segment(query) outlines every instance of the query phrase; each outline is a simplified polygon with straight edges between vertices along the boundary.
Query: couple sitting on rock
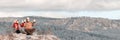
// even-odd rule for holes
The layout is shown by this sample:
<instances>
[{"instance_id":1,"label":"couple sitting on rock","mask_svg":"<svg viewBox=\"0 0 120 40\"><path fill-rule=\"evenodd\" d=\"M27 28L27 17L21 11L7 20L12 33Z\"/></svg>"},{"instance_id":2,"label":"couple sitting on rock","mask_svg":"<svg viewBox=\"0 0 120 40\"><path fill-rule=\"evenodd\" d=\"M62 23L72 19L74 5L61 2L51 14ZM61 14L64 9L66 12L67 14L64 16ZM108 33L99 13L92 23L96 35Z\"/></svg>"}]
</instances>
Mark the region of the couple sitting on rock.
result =
<instances>
[{"instance_id":1,"label":"couple sitting on rock","mask_svg":"<svg viewBox=\"0 0 120 40\"><path fill-rule=\"evenodd\" d=\"M25 21L19 24L19 21L16 19L13 24L13 28L14 28L16 33L23 33L28 35L32 35L35 30L35 28L33 28L34 24L35 24L35 20L34 19L32 23L29 18L26 18L26 20L23 20Z\"/></svg>"}]
</instances>

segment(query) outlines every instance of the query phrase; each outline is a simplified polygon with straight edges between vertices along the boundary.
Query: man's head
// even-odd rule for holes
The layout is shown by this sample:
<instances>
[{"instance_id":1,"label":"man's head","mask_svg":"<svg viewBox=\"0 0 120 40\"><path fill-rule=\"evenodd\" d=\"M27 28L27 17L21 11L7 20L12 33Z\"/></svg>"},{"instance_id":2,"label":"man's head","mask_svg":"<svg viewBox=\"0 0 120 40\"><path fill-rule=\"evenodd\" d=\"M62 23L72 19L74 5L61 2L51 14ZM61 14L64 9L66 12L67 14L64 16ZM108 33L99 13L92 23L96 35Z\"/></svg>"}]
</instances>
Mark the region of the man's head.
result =
<instances>
[{"instance_id":1,"label":"man's head","mask_svg":"<svg viewBox=\"0 0 120 40\"><path fill-rule=\"evenodd\" d=\"M26 22L29 22L30 20L30 18L28 16L26 19Z\"/></svg>"}]
</instances>

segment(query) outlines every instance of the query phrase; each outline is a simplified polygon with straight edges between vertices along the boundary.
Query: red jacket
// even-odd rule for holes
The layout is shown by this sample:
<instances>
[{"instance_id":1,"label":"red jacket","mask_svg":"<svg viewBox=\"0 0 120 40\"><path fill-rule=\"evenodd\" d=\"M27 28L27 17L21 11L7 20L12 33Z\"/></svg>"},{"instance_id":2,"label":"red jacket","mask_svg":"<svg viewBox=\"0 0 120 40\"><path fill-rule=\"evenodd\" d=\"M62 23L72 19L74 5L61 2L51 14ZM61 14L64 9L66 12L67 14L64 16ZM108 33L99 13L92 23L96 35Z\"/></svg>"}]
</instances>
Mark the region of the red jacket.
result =
<instances>
[{"instance_id":1,"label":"red jacket","mask_svg":"<svg viewBox=\"0 0 120 40\"><path fill-rule=\"evenodd\" d=\"M13 23L13 27L14 29L19 30L19 24L17 23Z\"/></svg>"},{"instance_id":2,"label":"red jacket","mask_svg":"<svg viewBox=\"0 0 120 40\"><path fill-rule=\"evenodd\" d=\"M24 22L19 25L22 27L24 27Z\"/></svg>"}]
</instances>

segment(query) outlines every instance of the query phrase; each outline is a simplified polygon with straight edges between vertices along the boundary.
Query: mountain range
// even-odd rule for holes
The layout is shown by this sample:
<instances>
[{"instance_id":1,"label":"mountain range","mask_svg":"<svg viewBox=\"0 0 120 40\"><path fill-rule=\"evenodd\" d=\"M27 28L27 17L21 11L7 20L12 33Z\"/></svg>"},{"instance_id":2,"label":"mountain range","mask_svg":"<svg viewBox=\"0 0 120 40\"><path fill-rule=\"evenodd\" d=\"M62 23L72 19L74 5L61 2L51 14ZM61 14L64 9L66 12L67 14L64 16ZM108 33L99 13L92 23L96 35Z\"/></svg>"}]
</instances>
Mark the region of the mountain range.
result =
<instances>
[{"instance_id":1,"label":"mountain range","mask_svg":"<svg viewBox=\"0 0 120 40\"><path fill-rule=\"evenodd\" d=\"M111 19L103 18L87 17L79 17L63 18L50 18L46 17L32 16L28 16L24 17L1 17L0 20L0 35L5 35L3 36L9 35L8 37L12 36L8 34L12 34L10 33L14 34L13 31L14 31L12 27L12 24L15 19L18 19L19 21L19 23L22 23L20 22L28 17L30 18L30 21L34 20L35 18L36 22L36 23L34 27L35 28L37 29L35 33L40 36L41 35L51 35L57 37L57 39L52 38L54 39L52 40L58 40L56 39L63 40L120 40L120 20L118 19ZM4 39L5 38L0 38L0 39Z\"/></svg>"}]
</instances>

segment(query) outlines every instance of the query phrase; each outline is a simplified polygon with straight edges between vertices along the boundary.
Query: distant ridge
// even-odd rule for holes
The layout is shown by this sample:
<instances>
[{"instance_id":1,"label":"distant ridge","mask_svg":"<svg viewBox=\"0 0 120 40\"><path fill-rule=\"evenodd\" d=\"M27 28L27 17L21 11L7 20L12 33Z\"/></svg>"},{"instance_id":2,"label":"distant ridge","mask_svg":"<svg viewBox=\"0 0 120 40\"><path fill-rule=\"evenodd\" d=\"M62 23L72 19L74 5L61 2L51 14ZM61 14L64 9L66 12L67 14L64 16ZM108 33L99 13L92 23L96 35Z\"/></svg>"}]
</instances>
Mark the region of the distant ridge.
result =
<instances>
[{"instance_id":1,"label":"distant ridge","mask_svg":"<svg viewBox=\"0 0 120 40\"><path fill-rule=\"evenodd\" d=\"M36 19L36 21L37 21L35 26L33 27L37 29L36 33L40 35L42 34L46 34L44 35L48 34L53 33L51 34L57 37L61 40L119 40L120 38L120 34L119 36L120 32L120 20L119 20L104 18L88 17L79 17L63 18L51 18L47 17L33 16L26 16L24 17L6 17L0 18L0 34L3 35L8 34L12 32L13 32L12 24L13 20L17 18L21 24L21 20L23 20L27 17L30 17L31 20L30 21L34 20L32 19Z\"/></svg>"}]
</instances>

